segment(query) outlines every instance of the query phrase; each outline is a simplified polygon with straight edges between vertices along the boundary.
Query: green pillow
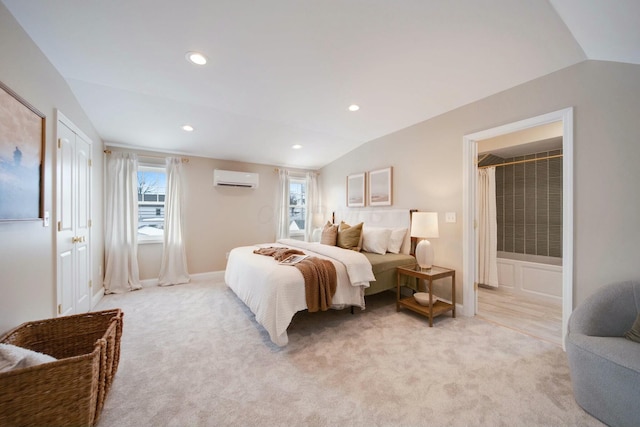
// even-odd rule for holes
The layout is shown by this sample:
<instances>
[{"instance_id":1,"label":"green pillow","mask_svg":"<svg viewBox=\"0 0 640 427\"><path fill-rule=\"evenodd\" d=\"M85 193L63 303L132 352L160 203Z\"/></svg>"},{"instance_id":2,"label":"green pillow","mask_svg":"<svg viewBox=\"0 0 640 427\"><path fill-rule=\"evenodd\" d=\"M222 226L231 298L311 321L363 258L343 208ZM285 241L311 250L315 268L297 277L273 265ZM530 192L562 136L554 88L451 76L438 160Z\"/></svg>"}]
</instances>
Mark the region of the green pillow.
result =
<instances>
[{"instance_id":1,"label":"green pillow","mask_svg":"<svg viewBox=\"0 0 640 427\"><path fill-rule=\"evenodd\" d=\"M361 223L351 226L343 222L341 222L338 232L337 241L337 246L345 249L349 249L359 251L361 250L360 243L363 223Z\"/></svg>"},{"instance_id":2,"label":"green pillow","mask_svg":"<svg viewBox=\"0 0 640 427\"><path fill-rule=\"evenodd\" d=\"M625 337L630 340L636 342L640 343L640 313L639 313L633 325L630 330L625 333Z\"/></svg>"}]
</instances>

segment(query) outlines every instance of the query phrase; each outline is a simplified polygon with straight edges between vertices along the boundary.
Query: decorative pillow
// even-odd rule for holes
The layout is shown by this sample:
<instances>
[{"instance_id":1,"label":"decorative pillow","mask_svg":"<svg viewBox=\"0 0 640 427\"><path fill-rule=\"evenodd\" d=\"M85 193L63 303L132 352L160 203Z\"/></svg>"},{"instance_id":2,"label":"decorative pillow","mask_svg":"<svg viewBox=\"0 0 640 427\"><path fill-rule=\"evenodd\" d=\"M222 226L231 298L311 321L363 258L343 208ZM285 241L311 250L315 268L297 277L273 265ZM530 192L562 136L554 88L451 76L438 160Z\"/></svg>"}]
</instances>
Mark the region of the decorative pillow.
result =
<instances>
[{"instance_id":1,"label":"decorative pillow","mask_svg":"<svg viewBox=\"0 0 640 427\"><path fill-rule=\"evenodd\" d=\"M322 231L320 242L322 244L336 246L337 240L338 230L338 226L334 225L329 222L327 222Z\"/></svg>"},{"instance_id":2,"label":"decorative pillow","mask_svg":"<svg viewBox=\"0 0 640 427\"><path fill-rule=\"evenodd\" d=\"M362 234L363 238L362 243L362 250L368 252L380 254L384 255L387 251L388 244L392 229L376 227L363 227Z\"/></svg>"},{"instance_id":3,"label":"decorative pillow","mask_svg":"<svg viewBox=\"0 0 640 427\"><path fill-rule=\"evenodd\" d=\"M357 247L358 247L357 251L361 251L363 242L363 235L362 230L360 234L360 239ZM351 227L351 226L343 221L341 221L342 229L345 229ZM364 223L362 223L363 229L364 227ZM341 230L339 227L339 231ZM356 226L358 225L357 223Z\"/></svg>"},{"instance_id":4,"label":"decorative pillow","mask_svg":"<svg viewBox=\"0 0 640 427\"><path fill-rule=\"evenodd\" d=\"M393 228L389 238L387 251L396 254L400 253L401 249L407 230L407 228Z\"/></svg>"},{"instance_id":5,"label":"decorative pillow","mask_svg":"<svg viewBox=\"0 0 640 427\"><path fill-rule=\"evenodd\" d=\"M0 343L0 372L4 372L16 369L25 368L51 362L58 360L45 354L9 344L4 344Z\"/></svg>"},{"instance_id":6,"label":"decorative pillow","mask_svg":"<svg viewBox=\"0 0 640 427\"><path fill-rule=\"evenodd\" d=\"M626 338L632 341L640 343L640 315L639 313L635 321L630 330L625 333L625 338Z\"/></svg>"},{"instance_id":7,"label":"decorative pillow","mask_svg":"<svg viewBox=\"0 0 640 427\"><path fill-rule=\"evenodd\" d=\"M360 223L353 226L348 225L342 221L339 227L338 231L337 242L337 246L345 249L349 249L357 251L360 251L361 248L360 243L362 231L363 223Z\"/></svg>"}]
</instances>

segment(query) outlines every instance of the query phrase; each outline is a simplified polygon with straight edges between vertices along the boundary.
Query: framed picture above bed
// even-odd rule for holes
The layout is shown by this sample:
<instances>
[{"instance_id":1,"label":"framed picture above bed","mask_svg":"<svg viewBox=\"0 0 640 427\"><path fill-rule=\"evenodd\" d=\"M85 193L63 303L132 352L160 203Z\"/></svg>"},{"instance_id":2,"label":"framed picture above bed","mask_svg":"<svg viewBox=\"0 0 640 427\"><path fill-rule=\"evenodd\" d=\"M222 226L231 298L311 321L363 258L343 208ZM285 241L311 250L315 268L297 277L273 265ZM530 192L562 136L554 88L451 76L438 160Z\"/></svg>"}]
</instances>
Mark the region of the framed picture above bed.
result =
<instances>
[{"instance_id":1,"label":"framed picture above bed","mask_svg":"<svg viewBox=\"0 0 640 427\"><path fill-rule=\"evenodd\" d=\"M43 217L42 169L45 144L45 116L5 85L0 82L0 221L35 220Z\"/></svg>"},{"instance_id":2,"label":"framed picture above bed","mask_svg":"<svg viewBox=\"0 0 640 427\"><path fill-rule=\"evenodd\" d=\"M368 184L369 192L368 197L370 206L388 206L392 205L392 176L393 168L391 167L381 169L368 172L369 182L369 186Z\"/></svg>"},{"instance_id":3,"label":"framed picture above bed","mask_svg":"<svg viewBox=\"0 0 640 427\"><path fill-rule=\"evenodd\" d=\"M347 176L347 207L365 207L365 172L361 173L353 174Z\"/></svg>"}]
</instances>

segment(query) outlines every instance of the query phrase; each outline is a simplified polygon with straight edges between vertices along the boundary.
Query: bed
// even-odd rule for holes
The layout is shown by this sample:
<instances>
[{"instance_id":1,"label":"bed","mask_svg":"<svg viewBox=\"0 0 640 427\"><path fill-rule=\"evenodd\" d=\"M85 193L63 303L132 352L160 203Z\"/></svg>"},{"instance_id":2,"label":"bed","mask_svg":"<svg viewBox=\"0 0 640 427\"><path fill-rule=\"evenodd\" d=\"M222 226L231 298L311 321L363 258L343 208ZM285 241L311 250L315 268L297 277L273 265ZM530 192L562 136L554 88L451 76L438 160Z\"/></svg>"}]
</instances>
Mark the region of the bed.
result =
<instances>
[{"instance_id":1,"label":"bed","mask_svg":"<svg viewBox=\"0 0 640 427\"><path fill-rule=\"evenodd\" d=\"M257 249L271 247L286 247L300 250L308 255L331 261L336 271L337 285L331 308L340 309L351 307L365 308L365 296L396 288L396 266L414 263L414 259L410 254L411 241L409 236L410 222L410 211L398 209L382 210L363 210L338 211L334 215L336 224L342 221L351 224L364 223L363 233L364 237L385 228L405 231L400 248L399 253L372 253L364 251L359 252L338 247L289 239L282 239L277 242L235 248L230 252L225 273L225 283L254 314L258 323L267 331L272 342L279 346L285 346L288 342L287 328L296 312L307 309L304 280L298 268L280 264L271 257L254 253Z\"/></svg>"}]
</instances>

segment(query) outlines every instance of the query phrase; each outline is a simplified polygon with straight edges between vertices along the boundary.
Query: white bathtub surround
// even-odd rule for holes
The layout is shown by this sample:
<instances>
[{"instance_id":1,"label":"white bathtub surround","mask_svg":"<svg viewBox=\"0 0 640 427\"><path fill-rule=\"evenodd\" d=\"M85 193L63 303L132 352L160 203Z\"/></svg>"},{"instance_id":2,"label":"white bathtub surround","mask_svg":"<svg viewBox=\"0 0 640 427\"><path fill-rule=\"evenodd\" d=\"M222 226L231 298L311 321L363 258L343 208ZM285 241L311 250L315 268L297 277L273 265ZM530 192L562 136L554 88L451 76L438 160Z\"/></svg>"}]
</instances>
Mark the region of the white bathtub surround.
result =
<instances>
[{"instance_id":1,"label":"white bathtub surround","mask_svg":"<svg viewBox=\"0 0 640 427\"><path fill-rule=\"evenodd\" d=\"M525 295L541 300L556 303L562 303L562 258L544 257L498 252L497 264L499 285L514 294Z\"/></svg>"}]
</instances>

